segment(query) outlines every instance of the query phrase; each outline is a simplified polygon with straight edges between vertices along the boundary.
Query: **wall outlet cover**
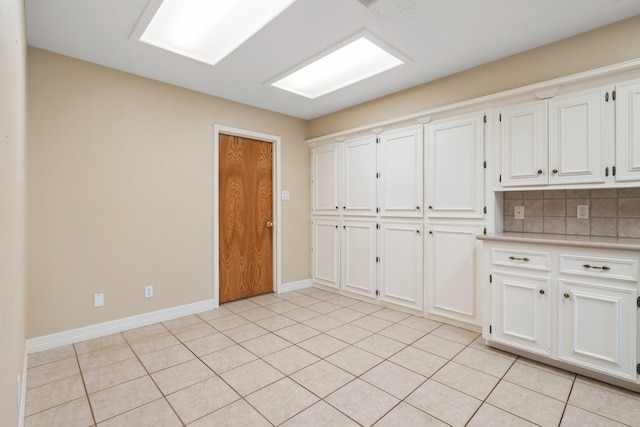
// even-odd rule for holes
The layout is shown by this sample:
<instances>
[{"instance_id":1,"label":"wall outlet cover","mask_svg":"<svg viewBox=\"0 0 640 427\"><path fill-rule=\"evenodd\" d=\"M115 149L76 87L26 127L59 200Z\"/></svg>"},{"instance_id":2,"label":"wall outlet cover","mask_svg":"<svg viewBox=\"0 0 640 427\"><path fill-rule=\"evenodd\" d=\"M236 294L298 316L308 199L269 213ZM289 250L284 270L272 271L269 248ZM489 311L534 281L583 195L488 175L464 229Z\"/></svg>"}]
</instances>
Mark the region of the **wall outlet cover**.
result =
<instances>
[{"instance_id":1,"label":"wall outlet cover","mask_svg":"<svg viewBox=\"0 0 640 427\"><path fill-rule=\"evenodd\" d=\"M104 306L104 294L102 293L97 293L99 294L94 294L94 308L96 308Z\"/></svg>"},{"instance_id":2,"label":"wall outlet cover","mask_svg":"<svg viewBox=\"0 0 640 427\"><path fill-rule=\"evenodd\" d=\"M151 285L146 285L144 291L144 296L145 298L149 298L153 297L153 286Z\"/></svg>"},{"instance_id":3,"label":"wall outlet cover","mask_svg":"<svg viewBox=\"0 0 640 427\"><path fill-rule=\"evenodd\" d=\"M514 219L524 219L524 206L515 206L514 209Z\"/></svg>"},{"instance_id":4,"label":"wall outlet cover","mask_svg":"<svg viewBox=\"0 0 640 427\"><path fill-rule=\"evenodd\" d=\"M589 205L577 205L577 218L580 219L588 219L589 217Z\"/></svg>"}]
</instances>

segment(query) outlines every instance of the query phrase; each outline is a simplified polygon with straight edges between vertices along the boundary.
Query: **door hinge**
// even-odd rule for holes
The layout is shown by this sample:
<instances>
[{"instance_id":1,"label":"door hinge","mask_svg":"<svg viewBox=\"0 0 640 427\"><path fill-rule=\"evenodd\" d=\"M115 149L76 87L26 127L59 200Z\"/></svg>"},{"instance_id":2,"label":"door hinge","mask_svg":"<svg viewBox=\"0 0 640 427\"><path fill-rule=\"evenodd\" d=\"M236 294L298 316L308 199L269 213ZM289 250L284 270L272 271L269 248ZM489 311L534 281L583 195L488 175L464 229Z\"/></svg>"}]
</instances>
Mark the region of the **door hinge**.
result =
<instances>
[{"instance_id":1,"label":"door hinge","mask_svg":"<svg viewBox=\"0 0 640 427\"><path fill-rule=\"evenodd\" d=\"M616 166L612 166L612 176L616 176Z\"/></svg>"},{"instance_id":2,"label":"door hinge","mask_svg":"<svg viewBox=\"0 0 640 427\"><path fill-rule=\"evenodd\" d=\"M380 261L380 257L376 257L376 262L379 263Z\"/></svg>"},{"instance_id":3,"label":"door hinge","mask_svg":"<svg viewBox=\"0 0 640 427\"><path fill-rule=\"evenodd\" d=\"M490 325L489 328L489 333L492 334L492 325Z\"/></svg>"},{"instance_id":4,"label":"door hinge","mask_svg":"<svg viewBox=\"0 0 640 427\"><path fill-rule=\"evenodd\" d=\"M638 364L636 370L637 374L640 375L640 364Z\"/></svg>"},{"instance_id":5,"label":"door hinge","mask_svg":"<svg viewBox=\"0 0 640 427\"><path fill-rule=\"evenodd\" d=\"M502 176L500 173L499 177L499 181L501 184L502 180Z\"/></svg>"},{"instance_id":6,"label":"door hinge","mask_svg":"<svg viewBox=\"0 0 640 427\"><path fill-rule=\"evenodd\" d=\"M487 233L487 231L486 226L483 230L483 234L486 235Z\"/></svg>"},{"instance_id":7,"label":"door hinge","mask_svg":"<svg viewBox=\"0 0 640 427\"><path fill-rule=\"evenodd\" d=\"M376 178L380 178L380 174L378 171L376 174Z\"/></svg>"},{"instance_id":8,"label":"door hinge","mask_svg":"<svg viewBox=\"0 0 640 427\"><path fill-rule=\"evenodd\" d=\"M380 224L378 222L376 225L376 229L379 229L380 228Z\"/></svg>"},{"instance_id":9,"label":"door hinge","mask_svg":"<svg viewBox=\"0 0 640 427\"><path fill-rule=\"evenodd\" d=\"M378 206L376 209L377 214L378 213L380 212L380 208Z\"/></svg>"},{"instance_id":10,"label":"door hinge","mask_svg":"<svg viewBox=\"0 0 640 427\"><path fill-rule=\"evenodd\" d=\"M487 118L486 113L483 118L484 123L487 123Z\"/></svg>"},{"instance_id":11,"label":"door hinge","mask_svg":"<svg viewBox=\"0 0 640 427\"><path fill-rule=\"evenodd\" d=\"M616 93L615 89L612 93L612 101L615 101L616 99Z\"/></svg>"},{"instance_id":12,"label":"door hinge","mask_svg":"<svg viewBox=\"0 0 640 427\"><path fill-rule=\"evenodd\" d=\"M487 162L486 159L483 163L483 166L486 170L487 166Z\"/></svg>"},{"instance_id":13,"label":"door hinge","mask_svg":"<svg viewBox=\"0 0 640 427\"><path fill-rule=\"evenodd\" d=\"M376 142L377 144L380 143L380 138L378 137L376 137Z\"/></svg>"},{"instance_id":14,"label":"door hinge","mask_svg":"<svg viewBox=\"0 0 640 427\"><path fill-rule=\"evenodd\" d=\"M483 209L484 214L487 214L487 208L486 205Z\"/></svg>"},{"instance_id":15,"label":"door hinge","mask_svg":"<svg viewBox=\"0 0 640 427\"><path fill-rule=\"evenodd\" d=\"M492 274L490 274L489 277L489 283L492 283Z\"/></svg>"},{"instance_id":16,"label":"door hinge","mask_svg":"<svg viewBox=\"0 0 640 427\"><path fill-rule=\"evenodd\" d=\"M608 102L609 100L609 94L610 93L606 92L605 97L605 102Z\"/></svg>"},{"instance_id":17,"label":"door hinge","mask_svg":"<svg viewBox=\"0 0 640 427\"><path fill-rule=\"evenodd\" d=\"M380 292L380 291L376 289L375 294L377 296L379 296Z\"/></svg>"},{"instance_id":18,"label":"door hinge","mask_svg":"<svg viewBox=\"0 0 640 427\"><path fill-rule=\"evenodd\" d=\"M499 120L501 123L502 119L502 114L500 114L499 116Z\"/></svg>"},{"instance_id":19,"label":"door hinge","mask_svg":"<svg viewBox=\"0 0 640 427\"><path fill-rule=\"evenodd\" d=\"M639 309L640 307L640 297L638 297L637 300L637 305Z\"/></svg>"}]
</instances>

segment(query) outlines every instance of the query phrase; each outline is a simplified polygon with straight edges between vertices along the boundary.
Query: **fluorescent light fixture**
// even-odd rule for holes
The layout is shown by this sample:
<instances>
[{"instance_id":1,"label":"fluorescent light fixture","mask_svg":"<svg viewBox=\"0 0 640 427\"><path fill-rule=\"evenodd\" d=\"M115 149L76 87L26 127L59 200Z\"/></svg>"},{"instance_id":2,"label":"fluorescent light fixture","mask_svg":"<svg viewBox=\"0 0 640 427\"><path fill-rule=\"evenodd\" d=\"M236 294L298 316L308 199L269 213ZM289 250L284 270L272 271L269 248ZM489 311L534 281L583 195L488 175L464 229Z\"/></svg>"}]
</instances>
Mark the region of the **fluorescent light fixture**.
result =
<instances>
[{"instance_id":1,"label":"fluorescent light fixture","mask_svg":"<svg viewBox=\"0 0 640 427\"><path fill-rule=\"evenodd\" d=\"M294 2L296 0L164 0L140 37L141 41L208 64L215 65L252 36Z\"/></svg>"},{"instance_id":2,"label":"fluorescent light fixture","mask_svg":"<svg viewBox=\"0 0 640 427\"><path fill-rule=\"evenodd\" d=\"M394 56L374 43L364 36L338 49L300 69L271 84L281 89L312 99L316 98L401 65L405 62Z\"/></svg>"}]
</instances>

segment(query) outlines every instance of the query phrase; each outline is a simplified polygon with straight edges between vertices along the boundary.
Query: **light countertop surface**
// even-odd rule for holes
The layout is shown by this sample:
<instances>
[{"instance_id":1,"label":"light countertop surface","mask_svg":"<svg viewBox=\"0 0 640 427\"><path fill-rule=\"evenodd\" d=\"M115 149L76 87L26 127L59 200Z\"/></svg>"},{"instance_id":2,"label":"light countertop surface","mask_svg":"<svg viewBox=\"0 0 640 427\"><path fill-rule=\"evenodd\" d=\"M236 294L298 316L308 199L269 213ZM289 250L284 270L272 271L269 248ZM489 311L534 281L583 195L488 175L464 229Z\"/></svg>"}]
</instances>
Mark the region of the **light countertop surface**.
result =
<instances>
[{"instance_id":1,"label":"light countertop surface","mask_svg":"<svg viewBox=\"0 0 640 427\"><path fill-rule=\"evenodd\" d=\"M640 239L636 238L627 238L607 237L585 236L549 234L529 233L506 232L484 235L477 235L477 240L521 243L546 244L560 246L567 246L610 249L640 251Z\"/></svg>"}]
</instances>

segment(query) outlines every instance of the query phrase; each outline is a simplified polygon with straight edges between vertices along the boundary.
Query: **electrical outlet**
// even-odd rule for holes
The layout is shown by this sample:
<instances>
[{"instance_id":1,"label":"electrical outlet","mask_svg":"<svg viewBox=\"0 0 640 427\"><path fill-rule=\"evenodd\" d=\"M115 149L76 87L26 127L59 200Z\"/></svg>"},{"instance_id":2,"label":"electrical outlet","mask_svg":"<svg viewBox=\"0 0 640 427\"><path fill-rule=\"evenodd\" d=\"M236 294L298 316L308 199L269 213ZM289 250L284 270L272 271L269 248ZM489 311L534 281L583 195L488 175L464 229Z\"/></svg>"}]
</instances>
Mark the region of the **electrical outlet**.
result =
<instances>
[{"instance_id":1,"label":"electrical outlet","mask_svg":"<svg viewBox=\"0 0 640 427\"><path fill-rule=\"evenodd\" d=\"M152 298L153 296L153 286L151 285L147 285L144 289L144 298Z\"/></svg>"},{"instance_id":2,"label":"electrical outlet","mask_svg":"<svg viewBox=\"0 0 640 427\"><path fill-rule=\"evenodd\" d=\"M589 205L577 205L577 218L580 219L588 219L589 217Z\"/></svg>"},{"instance_id":3,"label":"electrical outlet","mask_svg":"<svg viewBox=\"0 0 640 427\"><path fill-rule=\"evenodd\" d=\"M515 206L514 209L514 219L524 219L524 206Z\"/></svg>"},{"instance_id":4,"label":"electrical outlet","mask_svg":"<svg viewBox=\"0 0 640 427\"><path fill-rule=\"evenodd\" d=\"M102 293L97 293L99 294L94 294L94 308L96 308L104 306L104 294Z\"/></svg>"}]
</instances>

